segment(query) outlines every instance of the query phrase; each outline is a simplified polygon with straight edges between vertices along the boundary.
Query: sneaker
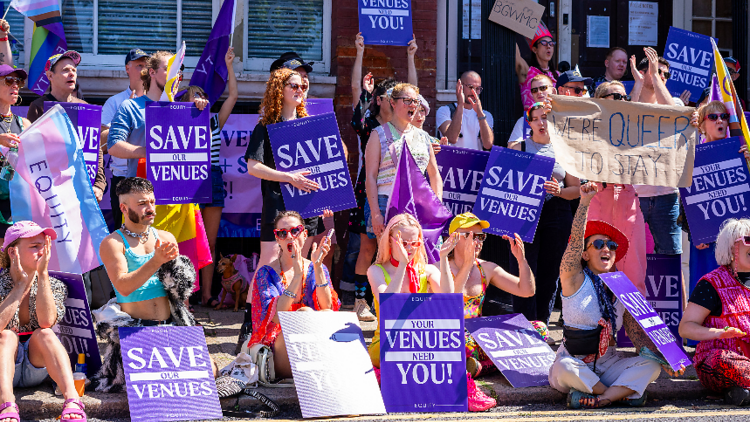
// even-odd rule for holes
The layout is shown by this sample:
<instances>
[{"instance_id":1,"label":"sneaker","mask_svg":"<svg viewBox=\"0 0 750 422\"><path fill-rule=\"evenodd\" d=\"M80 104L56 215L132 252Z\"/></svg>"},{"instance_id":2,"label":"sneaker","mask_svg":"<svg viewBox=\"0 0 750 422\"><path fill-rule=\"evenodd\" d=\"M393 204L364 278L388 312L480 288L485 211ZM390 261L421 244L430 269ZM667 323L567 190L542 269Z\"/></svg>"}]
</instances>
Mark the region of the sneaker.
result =
<instances>
[{"instance_id":1,"label":"sneaker","mask_svg":"<svg viewBox=\"0 0 750 422\"><path fill-rule=\"evenodd\" d=\"M362 321L371 322L376 321L376 317L372 313L365 299L355 299L354 309L353 310L357 315L359 320Z\"/></svg>"},{"instance_id":2,"label":"sneaker","mask_svg":"<svg viewBox=\"0 0 750 422\"><path fill-rule=\"evenodd\" d=\"M724 400L726 404L731 404L737 406L744 406L750 404L750 391L738 386L734 386L736 387L732 387L726 391L724 396Z\"/></svg>"},{"instance_id":3,"label":"sneaker","mask_svg":"<svg viewBox=\"0 0 750 422\"><path fill-rule=\"evenodd\" d=\"M477 387L475 382L469 373L467 373L468 405L469 411L474 412L482 412L496 406L496 400L488 396Z\"/></svg>"}]
</instances>

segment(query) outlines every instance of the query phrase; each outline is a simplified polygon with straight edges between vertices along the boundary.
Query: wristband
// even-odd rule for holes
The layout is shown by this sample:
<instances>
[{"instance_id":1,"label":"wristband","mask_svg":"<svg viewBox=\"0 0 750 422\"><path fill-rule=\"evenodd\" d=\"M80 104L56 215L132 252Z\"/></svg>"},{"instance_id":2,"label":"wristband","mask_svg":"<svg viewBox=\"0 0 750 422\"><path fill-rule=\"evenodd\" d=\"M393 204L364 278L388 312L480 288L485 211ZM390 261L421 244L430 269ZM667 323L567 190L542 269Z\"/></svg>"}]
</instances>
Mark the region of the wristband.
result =
<instances>
[{"instance_id":1,"label":"wristband","mask_svg":"<svg viewBox=\"0 0 750 422\"><path fill-rule=\"evenodd\" d=\"M478 117L479 122L480 121L486 120L487 116L486 115L482 115L484 116Z\"/></svg>"},{"instance_id":2,"label":"wristband","mask_svg":"<svg viewBox=\"0 0 750 422\"><path fill-rule=\"evenodd\" d=\"M285 289L283 293L283 295L284 295L293 299L296 299L298 295L290 291Z\"/></svg>"},{"instance_id":3,"label":"wristband","mask_svg":"<svg viewBox=\"0 0 750 422\"><path fill-rule=\"evenodd\" d=\"M0 42L4 41L8 41L8 37L7 36L4 38L0 38Z\"/></svg>"},{"instance_id":4,"label":"wristband","mask_svg":"<svg viewBox=\"0 0 750 422\"><path fill-rule=\"evenodd\" d=\"M326 281L325 283L321 284L315 284L316 287L328 287L330 284L330 282Z\"/></svg>"}]
</instances>

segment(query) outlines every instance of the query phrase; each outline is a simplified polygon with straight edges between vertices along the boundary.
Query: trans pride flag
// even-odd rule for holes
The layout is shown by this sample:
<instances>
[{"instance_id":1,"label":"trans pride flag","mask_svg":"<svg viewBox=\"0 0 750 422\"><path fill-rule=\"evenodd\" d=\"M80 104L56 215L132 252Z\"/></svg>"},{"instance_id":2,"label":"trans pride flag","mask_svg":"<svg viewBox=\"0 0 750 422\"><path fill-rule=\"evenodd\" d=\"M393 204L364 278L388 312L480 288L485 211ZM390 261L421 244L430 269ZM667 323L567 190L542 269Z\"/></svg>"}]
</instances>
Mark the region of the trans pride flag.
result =
<instances>
[{"instance_id":1,"label":"trans pride flag","mask_svg":"<svg viewBox=\"0 0 750 422\"><path fill-rule=\"evenodd\" d=\"M59 236L52 244L52 254L48 270L82 274L100 266L99 247L102 241L109 233L103 216L96 200L86 169L82 151L77 140L77 132L61 105L56 105L20 134L19 158L16 168L16 175L10 183L11 213L14 221L31 220L43 227L53 227Z\"/></svg>"},{"instance_id":2,"label":"trans pride flag","mask_svg":"<svg viewBox=\"0 0 750 422\"><path fill-rule=\"evenodd\" d=\"M67 50L67 44L62 23L59 4L58 0L12 0L10 6L34 22L34 27L30 55L29 78L29 89L42 96L50 85L45 72L45 66L48 58L56 54L61 54Z\"/></svg>"},{"instance_id":3,"label":"trans pride flag","mask_svg":"<svg viewBox=\"0 0 750 422\"><path fill-rule=\"evenodd\" d=\"M718 77L721 97L720 101L724 103L730 115L729 124L730 132L731 136L737 136L739 131L744 138L744 142L750 147L750 131L748 127L747 121L742 109L741 103L738 99L734 84L724 61L713 38L710 39L713 47L716 67L716 73Z\"/></svg>"}]
</instances>

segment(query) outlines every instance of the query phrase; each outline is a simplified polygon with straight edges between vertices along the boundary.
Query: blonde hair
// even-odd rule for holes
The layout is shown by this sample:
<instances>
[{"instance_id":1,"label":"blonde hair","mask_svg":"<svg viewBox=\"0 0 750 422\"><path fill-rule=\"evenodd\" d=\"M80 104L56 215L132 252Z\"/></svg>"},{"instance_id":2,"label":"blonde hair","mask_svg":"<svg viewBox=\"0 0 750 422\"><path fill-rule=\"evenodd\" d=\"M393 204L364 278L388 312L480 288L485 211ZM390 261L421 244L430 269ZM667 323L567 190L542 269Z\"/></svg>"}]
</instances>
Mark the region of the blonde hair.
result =
<instances>
[{"instance_id":1,"label":"blonde hair","mask_svg":"<svg viewBox=\"0 0 750 422\"><path fill-rule=\"evenodd\" d=\"M262 102L259 123L265 126L281 121L281 115L283 107L284 93L284 89L287 83L292 76L301 76L298 72L285 68L280 68L273 72L267 81L266 88ZM298 118L307 117L308 115L305 105L305 99L297 106L296 110Z\"/></svg>"},{"instance_id":2,"label":"blonde hair","mask_svg":"<svg viewBox=\"0 0 750 422\"><path fill-rule=\"evenodd\" d=\"M537 74L537 75L533 77L530 81L529 85L531 88L531 85L535 82L540 81L545 79L550 83L550 87L552 87L553 88L555 84L549 76L544 74Z\"/></svg>"},{"instance_id":3,"label":"blonde hair","mask_svg":"<svg viewBox=\"0 0 750 422\"><path fill-rule=\"evenodd\" d=\"M148 92L151 82L151 76L149 70L153 69L157 71L161 65L161 60L171 58L174 54L170 52L164 51L158 51L149 56L146 60L146 66L141 72L141 78L143 85L145 91Z\"/></svg>"},{"instance_id":4,"label":"blonde hair","mask_svg":"<svg viewBox=\"0 0 750 422\"><path fill-rule=\"evenodd\" d=\"M414 85L407 83L400 83L394 86L390 95L390 99L395 99L400 97L404 94L407 89L412 89L419 96L419 88Z\"/></svg>"},{"instance_id":5,"label":"blonde hair","mask_svg":"<svg viewBox=\"0 0 750 422\"><path fill-rule=\"evenodd\" d=\"M383 264L389 261L392 255L391 250L390 239L393 231L401 227L416 227L419 232L419 239L421 243L413 259L415 266L428 264L426 250L424 246L424 239L421 226L417 219L412 215L407 213L402 213L391 218L379 240L377 256L375 260L375 264Z\"/></svg>"},{"instance_id":6,"label":"blonde hair","mask_svg":"<svg viewBox=\"0 0 750 422\"><path fill-rule=\"evenodd\" d=\"M619 81L614 80L616 81L604 82L598 85L595 92L595 98L603 98L604 95L607 95L607 92L611 87L616 86L622 87L626 94L628 94L623 84Z\"/></svg>"},{"instance_id":7,"label":"blonde hair","mask_svg":"<svg viewBox=\"0 0 750 422\"><path fill-rule=\"evenodd\" d=\"M698 108L698 124L700 128L705 119L708 114L715 113L728 113L726 106L720 101L712 101Z\"/></svg>"},{"instance_id":8,"label":"blonde hair","mask_svg":"<svg viewBox=\"0 0 750 422\"><path fill-rule=\"evenodd\" d=\"M730 218L726 220L722 224L716 240L715 253L716 263L723 266L728 266L732 264L734 252L736 245L736 241L742 237L750 235L750 219L745 218L741 219Z\"/></svg>"}]
</instances>

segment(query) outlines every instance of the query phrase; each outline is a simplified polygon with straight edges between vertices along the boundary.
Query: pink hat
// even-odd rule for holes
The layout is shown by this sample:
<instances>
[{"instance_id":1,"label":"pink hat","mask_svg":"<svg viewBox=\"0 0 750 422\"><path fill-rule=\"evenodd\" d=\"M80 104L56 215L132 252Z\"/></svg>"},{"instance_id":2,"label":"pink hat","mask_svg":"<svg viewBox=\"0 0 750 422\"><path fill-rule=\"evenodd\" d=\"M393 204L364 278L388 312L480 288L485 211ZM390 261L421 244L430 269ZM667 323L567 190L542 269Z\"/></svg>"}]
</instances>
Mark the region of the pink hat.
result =
<instances>
[{"instance_id":1,"label":"pink hat","mask_svg":"<svg viewBox=\"0 0 750 422\"><path fill-rule=\"evenodd\" d=\"M7 248L11 243L20 238L28 238L36 236L43 233L51 237L52 240L57 240L57 235L53 228L42 228L35 222L26 220L28 221L20 221L15 223L7 229L2 247L0 251L5 252Z\"/></svg>"},{"instance_id":2,"label":"pink hat","mask_svg":"<svg viewBox=\"0 0 750 422\"><path fill-rule=\"evenodd\" d=\"M554 38L544 23L540 22L538 26L535 34L533 38L529 42L529 46L530 48L534 46L534 44L542 38L547 37L554 39Z\"/></svg>"}]
</instances>

